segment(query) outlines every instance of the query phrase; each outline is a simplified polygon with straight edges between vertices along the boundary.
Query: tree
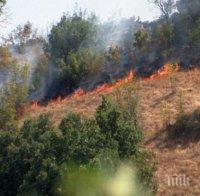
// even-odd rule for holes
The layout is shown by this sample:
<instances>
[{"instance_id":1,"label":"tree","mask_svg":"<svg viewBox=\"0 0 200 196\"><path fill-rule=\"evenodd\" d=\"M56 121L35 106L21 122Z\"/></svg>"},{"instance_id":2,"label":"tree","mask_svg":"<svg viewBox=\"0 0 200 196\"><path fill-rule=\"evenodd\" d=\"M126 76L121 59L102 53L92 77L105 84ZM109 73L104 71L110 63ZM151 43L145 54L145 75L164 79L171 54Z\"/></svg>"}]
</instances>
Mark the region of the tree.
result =
<instances>
[{"instance_id":1,"label":"tree","mask_svg":"<svg viewBox=\"0 0 200 196\"><path fill-rule=\"evenodd\" d=\"M29 89L28 82L29 66L27 65L22 65L16 64L18 65L13 66L10 75L10 79L7 83L5 89L6 87L6 95L12 102L17 113L18 114L20 114L21 109L23 109L23 108L27 102L28 98L28 91Z\"/></svg>"},{"instance_id":2,"label":"tree","mask_svg":"<svg viewBox=\"0 0 200 196\"><path fill-rule=\"evenodd\" d=\"M8 38L4 38L4 40L7 45L11 45L19 53L24 53L25 46L30 42L34 40L40 40L42 43L42 39L41 38L37 36L37 29L34 29L32 24L29 22L27 22L23 25L18 25L8 36Z\"/></svg>"},{"instance_id":3,"label":"tree","mask_svg":"<svg viewBox=\"0 0 200 196\"><path fill-rule=\"evenodd\" d=\"M107 61L113 65L117 66L118 64L118 67L121 62L121 55L120 48L117 46L110 46L106 54L107 60Z\"/></svg>"},{"instance_id":4,"label":"tree","mask_svg":"<svg viewBox=\"0 0 200 196\"><path fill-rule=\"evenodd\" d=\"M1 47L0 45L0 69L5 70L9 70L12 66L12 65L16 63L16 59L13 58L9 50L8 46L6 46L2 45Z\"/></svg>"},{"instance_id":5,"label":"tree","mask_svg":"<svg viewBox=\"0 0 200 196\"><path fill-rule=\"evenodd\" d=\"M16 64L14 64L10 70L9 79L4 85L2 89L1 88L0 99L0 125L0 129L5 130L7 130L12 129L12 125L17 123L16 122L16 121L21 114L23 110L23 108L27 102L28 94L28 66L23 66Z\"/></svg>"},{"instance_id":6,"label":"tree","mask_svg":"<svg viewBox=\"0 0 200 196\"><path fill-rule=\"evenodd\" d=\"M7 76L5 80L2 84L0 91L0 130L8 130L12 129L12 126L16 124L16 121L18 117L21 113L23 109L23 108L27 102L28 94L28 80L29 66L27 65L21 65L16 59L12 57L11 53L9 51L9 47L3 45L3 46L0 47L0 67L2 72Z\"/></svg>"},{"instance_id":7,"label":"tree","mask_svg":"<svg viewBox=\"0 0 200 196\"><path fill-rule=\"evenodd\" d=\"M49 39L49 43L47 47L47 51L49 52L50 56L50 61L55 64L54 73L54 78L48 90L48 96L52 97L72 92L76 88L77 88L83 76L86 75L86 65L88 65L87 58L84 54L86 50L90 48L90 44L93 44L93 39L96 33L95 25L96 21L95 16L88 16L82 11L78 11L80 12L75 12L72 16L68 15L64 15L61 19L59 23L53 26L50 33L48 37ZM86 57L85 59L82 58Z\"/></svg>"},{"instance_id":8,"label":"tree","mask_svg":"<svg viewBox=\"0 0 200 196\"><path fill-rule=\"evenodd\" d=\"M31 83L30 90L31 92L29 93L35 93L37 94L42 88L46 74L48 70L48 56L47 58L46 54L42 54L38 56L36 60L37 60L36 64L34 68L33 73L31 77Z\"/></svg>"},{"instance_id":9,"label":"tree","mask_svg":"<svg viewBox=\"0 0 200 196\"><path fill-rule=\"evenodd\" d=\"M152 1L161 11L167 22L169 22L169 19L175 8L175 1L173 0L152 0Z\"/></svg>"},{"instance_id":10,"label":"tree","mask_svg":"<svg viewBox=\"0 0 200 196\"><path fill-rule=\"evenodd\" d=\"M134 46L140 49L145 49L147 46L149 40L149 36L147 31L145 29L142 29L138 30L135 34L135 39Z\"/></svg>"},{"instance_id":11,"label":"tree","mask_svg":"<svg viewBox=\"0 0 200 196\"><path fill-rule=\"evenodd\" d=\"M2 24L3 22L3 24L7 22L7 14L6 16L4 8L7 2L7 0L0 0L0 24Z\"/></svg>"},{"instance_id":12,"label":"tree","mask_svg":"<svg viewBox=\"0 0 200 196\"><path fill-rule=\"evenodd\" d=\"M173 25L172 25L168 23L164 23L164 24L159 25L156 30L157 37L154 38L157 39L161 42L159 43L163 45L161 46L165 48L163 49L169 49L171 48L174 37L174 30Z\"/></svg>"},{"instance_id":13,"label":"tree","mask_svg":"<svg viewBox=\"0 0 200 196\"><path fill-rule=\"evenodd\" d=\"M68 15L64 15L61 19L59 23L53 26L49 35L49 49L50 53L53 58L63 58L66 63L69 54L71 53L69 52L75 52L79 49L81 45L86 44L86 40L87 41L93 37L94 31L94 16L88 17L86 17L86 14L82 11L78 11L80 12L75 12L72 16Z\"/></svg>"},{"instance_id":14,"label":"tree","mask_svg":"<svg viewBox=\"0 0 200 196\"><path fill-rule=\"evenodd\" d=\"M95 120L89 119L81 119L79 115L75 114L70 114L63 119L59 127L62 132L66 142L66 144L68 147L68 153L71 162L79 165L82 164L89 164L98 154L102 149L103 147L103 137L101 134L97 124Z\"/></svg>"},{"instance_id":15,"label":"tree","mask_svg":"<svg viewBox=\"0 0 200 196\"><path fill-rule=\"evenodd\" d=\"M16 111L14 107L12 102L6 98L5 93L2 89L1 91L0 96L0 130L9 131L11 130L14 125L16 125L17 121L16 123Z\"/></svg>"}]
</instances>

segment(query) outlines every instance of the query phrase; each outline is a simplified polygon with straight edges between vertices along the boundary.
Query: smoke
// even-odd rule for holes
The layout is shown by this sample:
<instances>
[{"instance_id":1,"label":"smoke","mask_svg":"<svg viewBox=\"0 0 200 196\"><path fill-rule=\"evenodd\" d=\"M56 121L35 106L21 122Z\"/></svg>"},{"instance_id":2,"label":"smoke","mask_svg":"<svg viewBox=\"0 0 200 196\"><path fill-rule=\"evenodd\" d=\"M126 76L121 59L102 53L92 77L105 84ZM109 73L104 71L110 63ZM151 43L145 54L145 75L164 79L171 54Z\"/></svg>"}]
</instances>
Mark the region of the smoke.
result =
<instances>
[{"instance_id":1,"label":"smoke","mask_svg":"<svg viewBox=\"0 0 200 196\"><path fill-rule=\"evenodd\" d=\"M97 34L98 46L104 49L106 49L111 46L117 46L121 48L123 48L125 47L124 43L125 39L129 39L130 43L133 43L134 41L134 35L137 30L141 27L141 23L138 18L137 20L135 17L133 17L126 19L126 18L118 20L110 20L100 24L99 27Z\"/></svg>"},{"instance_id":2,"label":"smoke","mask_svg":"<svg viewBox=\"0 0 200 196\"><path fill-rule=\"evenodd\" d=\"M132 69L134 64L133 60L130 55L134 53L134 35L137 31L142 25L138 18L132 17L128 19L111 20L104 22L98 21L98 19L94 17L94 19L89 17L89 19L85 19L89 21L92 20L92 31L92 35L83 40L78 49L71 50L77 54L79 59L84 58L83 60L86 66L89 66L85 69L93 69L93 64L96 70L86 73L83 77L78 85L78 86L87 90L90 90L94 88L103 83L112 82L125 75ZM67 87L67 81L66 84L61 83L57 85L56 83L59 78L59 66L54 60L50 59L48 66L48 76L46 79L46 87L47 91L46 99L59 96L64 96L69 93L76 89L72 89ZM67 27L59 27L64 23L59 23L53 26L56 28L54 29L56 33L57 29L60 33L60 37L55 39L59 39L58 43L53 43L53 47L55 46L58 50L52 49L56 54L52 54L53 58L60 52L60 50L62 54L59 58L63 58L67 59L67 49L66 45L71 42L71 35L69 31L69 38L67 37L68 35L59 28L64 29L68 32ZM65 65L67 70L69 65ZM88 55L87 56L87 51L90 51ZM64 47L61 43L65 43ZM63 52L64 49L66 53ZM68 81L66 78L64 80ZM66 40L63 39L66 37ZM69 17L68 15L65 17Z\"/></svg>"},{"instance_id":3,"label":"smoke","mask_svg":"<svg viewBox=\"0 0 200 196\"><path fill-rule=\"evenodd\" d=\"M46 87L44 73L37 73L37 71L42 72L41 69L46 66L46 62L42 61L45 56L44 48L44 44L41 40L37 39L26 43L27 44L21 45L23 46L16 47L16 45L11 45L9 49L10 52L13 58L17 60L17 63L21 66L28 65L29 67L28 81L29 85L30 92L29 93L29 100L40 100L44 97L45 93L45 89ZM37 79L40 86L36 87L34 87L34 83L35 77L39 77Z\"/></svg>"},{"instance_id":4,"label":"smoke","mask_svg":"<svg viewBox=\"0 0 200 196\"><path fill-rule=\"evenodd\" d=\"M27 45L23 46L23 51L21 52L19 52L13 45L10 49L10 51L12 55L16 60L17 58L18 63L22 65L26 64L30 65L30 79L29 77L30 81L32 77L36 67L37 66L39 57L44 54L43 47L44 46L40 43L34 43L30 45Z\"/></svg>"},{"instance_id":5,"label":"smoke","mask_svg":"<svg viewBox=\"0 0 200 196\"><path fill-rule=\"evenodd\" d=\"M96 32L91 39L91 37L81 43L77 53L85 49L88 49L97 56L103 55L104 60L98 65L100 69L96 72L85 76L82 78L78 87L84 88L88 90L92 89L104 83L114 82L116 80L122 77L132 70L136 70L136 53L134 45L136 32L145 25L138 18L132 17L127 19L113 20L101 23L97 21L94 26ZM13 57L17 59L19 64L23 65L26 64L30 65L29 78L28 78L30 90L29 93L29 99L32 100L42 101L48 98L65 95L68 93L66 88L67 84L57 85L54 86L56 79L61 76L58 75L59 69L57 64L50 58L46 58L46 51L44 51L44 46L45 42L38 39L29 40L19 48L14 45L10 46L10 51ZM155 64L155 60L157 55L157 50L153 50L150 52L142 54L145 56L140 56L141 61L140 64L139 72L144 72L148 64ZM146 25L149 29L153 23L147 23ZM150 66L151 70L155 71L155 66ZM0 80L4 80L4 78L0 76Z\"/></svg>"},{"instance_id":6,"label":"smoke","mask_svg":"<svg viewBox=\"0 0 200 196\"><path fill-rule=\"evenodd\" d=\"M134 35L142 25L139 19L133 17L126 19L117 20L113 19L105 22L100 22L95 16L87 17L86 15L86 20L91 20L93 23L93 31L95 31L94 35L89 37L80 44L79 48L76 52L77 54L88 49L93 52L91 56L97 56L95 57L103 56L104 60L97 66L100 68L96 73L88 74L81 79L79 86L86 89L92 89L105 82L111 82L125 75L133 68L134 62L131 56L134 52L133 42L134 44ZM66 86L68 84L56 85L57 80L59 80L59 66L53 58L50 58L56 54L49 53L45 63L43 57L46 57L46 49L44 52L44 43L37 39L38 36L28 35L30 38L20 48L20 52L15 43L10 49L13 57L17 59L19 63L23 65L26 64L30 65L29 78L29 84L30 88L29 95L29 99L42 101L49 98L65 95L71 92ZM25 25L22 32L22 37L26 29L26 26L30 28L30 33L32 26L28 23L30 25ZM107 59L109 55L113 55L114 61ZM66 14L66 17L71 17L76 16L76 13L70 16ZM48 46L47 48L51 51L48 41L45 42ZM64 33L61 37L66 37L65 31ZM21 37L20 37L17 43L20 43ZM119 60L114 56L118 55ZM62 50L62 48L58 48L58 50ZM60 42L60 47L63 47ZM66 44L70 44L67 41ZM57 51L53 52L57 53Z\"/></svg>"},{"instance_id":7,"label":"smoke","mask_svg":"<svg viewBox=\"0 0 200 196\"><path fill-rule=\"evenodd\" d=\"M134 69L134 47L133 45L135 41L135 33L143 26L139 19L135 18L136 17L132 17L127 19L113 20L107 21L98 25L98 28L95 45L91 45L91 50L99 52L99 51L103 51L106 57L110 56L109 59L106 58L99 71L99 72L89 76L87 79L82 81L81 86L83 88L89 89L89 90L94 88L101 84L111 82L125 75L132 69Z\"/></svg>"}]
</instances>

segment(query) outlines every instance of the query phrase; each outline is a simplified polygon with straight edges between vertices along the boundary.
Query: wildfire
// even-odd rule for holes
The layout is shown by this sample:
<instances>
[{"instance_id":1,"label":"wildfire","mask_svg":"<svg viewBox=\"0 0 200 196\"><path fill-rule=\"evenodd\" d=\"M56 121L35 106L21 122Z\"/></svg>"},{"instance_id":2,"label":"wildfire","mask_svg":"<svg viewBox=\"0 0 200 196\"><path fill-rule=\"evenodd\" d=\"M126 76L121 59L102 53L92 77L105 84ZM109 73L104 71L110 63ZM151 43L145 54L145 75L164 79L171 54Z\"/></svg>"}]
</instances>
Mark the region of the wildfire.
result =
<instances>
[{"instance_id":1,"label":"wildfire","mask_svg":"<svg viewBox=\"0 0 200 196\"><path fill-rule=\"evenodd\" d=\"M33 110L39 107L39 102L37 101L33 101L35 102L32 102L30 107L31 109L32 110Z\"/></svg>"},{"instance_id":2,"label":"wildfire","mask_svg":"<svg viewBox=\"0 0 200 196\"><path fill-rule=\"evenodd\" d=\"M180 66L178 64L174 64L168 63L166 64L159 70L155 73L150 76L151 77L143 78L143 80L153 80L160 77L167 76L174 72L174 71L176 72L180 70Z\"/></svg>"},{"instance_id":3,"label":"wildfire","mask_svg":"<svg viewBox=\"0 0 200 196\"><path fill-rule=\"evenodd\" d=\"M94 91L94 92L99 93L105 93L111 91L116 88L121 86L127 83L129 83L133 81L135 74L133 71L130 71L128 75L124 78L123 79L119 79L116 83L110 84L104 84L101 86L97 87Z\"/></svg>"},{"instance_id":4,"label":"wildfire","mask_svg":"<svg viewBox=\"0 0 200 196\"><path fill-rule=\"evenodd\" d=\"M87 93L86 91L81 88L77 90L76 90L72 96L73 98L77 98L81 97Z\"/></svg>"},{"instance_id":5,"label":"wildfire","mask_svg":"<svg viewBox=\"0 0 200 196\"><path fill-rule=\"evenodd\" d=\"M68 101L71 101L76 100L86 95L91 94L99 94L106 93L110 92L116 88L117 88L125 84L130 83L132 82L135 76L135 73L132 71L130 71L128 75L125 77L126 78L120 79L114 83L110 84L104 84L98 87L91 91L86 91L81 88L74 92L71 96L67 96L67 97L63 99L60 97L56 98L58 99L51 100L48 104L50 106L52 106L52 108L56 105L62 103L68 103ZM181 68L176 64L173 64L167 63L162 68L152 75L150 77L144 78L141 80L146 81L153 80L160 77L166 76L173 72L173 71L177 71ZM32 110L42 107L39 102L33 102L30 107L31 109Z\"/></svg>"}]
</instances>

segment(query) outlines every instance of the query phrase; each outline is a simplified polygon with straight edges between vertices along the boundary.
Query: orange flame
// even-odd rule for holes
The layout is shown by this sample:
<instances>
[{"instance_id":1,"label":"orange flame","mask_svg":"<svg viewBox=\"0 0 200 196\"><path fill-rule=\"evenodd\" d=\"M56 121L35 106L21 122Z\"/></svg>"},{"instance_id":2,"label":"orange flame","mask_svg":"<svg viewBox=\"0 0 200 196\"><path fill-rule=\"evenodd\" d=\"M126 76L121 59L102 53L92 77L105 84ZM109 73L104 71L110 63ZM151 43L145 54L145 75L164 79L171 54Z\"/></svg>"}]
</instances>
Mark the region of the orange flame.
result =
<instances>
[{"instance_id":1,"label":"orange flame","mask_svg":"<svg viewBox=\"0 0 200 196\"><path fill-rule=\"evenodd\" d=\"M133 71L130 71L127 77L123 78L124 79L119 79L116 83L112 84L104 84L98 87L94 90L94 92L99 93L105 93L111 91L116 88L121 86L127 83L131 83L133 81L135 74Z\"/></svg>"},{"instance_id":2,"label":"orange flame","mask_svg":"<svg viewBox=\"0 0 200 196\"><path fill-rule=\"evenodd\" d=\"M81 89L79 89L73 93L75 94L72 95L72 97L77 98L79 98L86 94L86 91L80 88Z\"/></svg>"},{"instance_id":3,"label":"orange flame","mask_svg":"<svg viewBox=\"0 0 200 196\"><path fill-rule=\"evenodd\" d=\"M32 102L30 107L31 109L32 110L37 109L39 106L40 108L39 103L38 101L33 101L35 102Z\"/></svg>"},{"instance_id":4,"label":"orange flame","mask_svg":"<svg viewBox=\"0 0 200 196\"><path fill-rule=\"evenodd\" d=\"M48 104L49 106L53 107L58 104L62 103L66 103L71 100L75 100L80 98L88 94L99 94L106 93L110 92L116 88L123 86L124 84L131 83L133 80L135 76L135 73L132 71L130 71L128 75L125 78L121 79L120 79L114 83L110 84L104 84L98 87L91 91L86 92L86 91L81 88L77 90L70 96L68 96L63 99L60 97L56 98L58 99L51 100ZM177 71L181 68L176 64L172 64L168 63L163 66L163 67L155 73L149 77L145 78L142 78L143 81L155 80L156 79L165 76L169 75L173 70L176 71ZM45 108L45 106L41 106L39 102L32 102L30 108L32 110L37 109L43 107Z\"/></svg>"},{"instance_id":5,"label":"orange flame","mask_svg":"<svg viewBox=\"0 0 200 196\"><path fill-rule=\"evenodd\" d=\"M176 72L180 70L180 66L178 64L174 64L168 63L166 64L159 70L155 73L150 76L151 77L143 78L143 80L153 80L157 78L170 75L173 71L177 71Z\"/></svg>"}]
</instances>

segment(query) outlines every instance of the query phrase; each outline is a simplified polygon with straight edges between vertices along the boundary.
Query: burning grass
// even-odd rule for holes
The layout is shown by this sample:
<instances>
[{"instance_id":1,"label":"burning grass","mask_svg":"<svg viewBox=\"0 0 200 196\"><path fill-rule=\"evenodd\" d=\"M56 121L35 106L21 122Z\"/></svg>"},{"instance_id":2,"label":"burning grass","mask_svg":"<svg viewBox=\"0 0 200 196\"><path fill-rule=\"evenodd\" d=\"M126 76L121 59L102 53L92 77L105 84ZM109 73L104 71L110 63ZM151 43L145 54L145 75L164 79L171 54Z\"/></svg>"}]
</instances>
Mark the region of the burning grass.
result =
<instances>
[{"instance_id":1,"label":"burning grass","mask_svg":"<svg viewBox=\"0 0 200 196\"><path fill-rule=\"evenodd\" d=\"M182 93L182 104L185 114L193 113L196 109L200 108L200 70L183 71L175 72L173 74L175 85L173 89L171 83L171 69L168 70L167 66L149 78L137 81L138 86L139 104L140 122L143 128L145 137L144 147L152 151L156 154L158 165L156 175L159 185L158 195L200 195L200 176L199 165L200 155L199 150L200 146L200 142L190 143L184 146L178 143L172 143L169 146L170 140L166 142L166 137L165 132L162 131L163 125L163 106L169 116L169 123L174 123L179 112L180 98L179 94ZM127 84L131 86L135 86L134 78L134 74L129 74L129 79L125 78L113 84L106 84L95 89L93 91L87 92L79 90L72 95L67 97L64 99L59 98L50 102L45 106L35 103L28 107L26 113L26 117L30 117L37 116L42 113L52 113L55 124L59 123L63 116L72 111L87 116L92 116L101 101L101 94L112 94L113 90L118 89L123 89ZM189 187L168 187L167 182L166 175L173 175L176 174L185 174L190 177L191 183Z\"/></svg>"},{"instance_id":2,"label":"burning grass","mask_svg":"<svg viewBox=\"0 0 200 196\"><path fill-rule=\"evenodd\" d=\"M53 106L55 105L67 104L70 103L72 101L78 100L81 98L87 97L88 95L94 97L102 94L109 93L116 89L121 87L126 84L131 83L132 83L135 78L136 78L135 75L134 71L130 71L127 76L123 78L118 80L114 83L106 83L100 86L99 86L93 90L88 92L81 88L77 90L71 95L63 99L60 97L59 97L56 99L49 101L47 108L49 106L55 107ZM172 64L165 64L163 68L159 70L151 76L147 78L143 78L142 80L145 81L149 81L157 79L168 75L172 72L173 66ZM45 113L46 112L46 106L43 106L38 102L37 101L32 103L26 108L30 108L33 111L43 109ZM179 69L175 68L176 71L179 71L177 70Z\"/></svg>"}]
</instances>

